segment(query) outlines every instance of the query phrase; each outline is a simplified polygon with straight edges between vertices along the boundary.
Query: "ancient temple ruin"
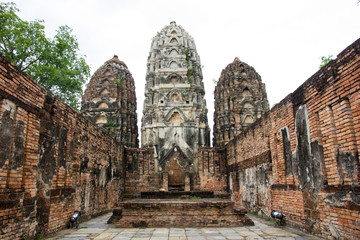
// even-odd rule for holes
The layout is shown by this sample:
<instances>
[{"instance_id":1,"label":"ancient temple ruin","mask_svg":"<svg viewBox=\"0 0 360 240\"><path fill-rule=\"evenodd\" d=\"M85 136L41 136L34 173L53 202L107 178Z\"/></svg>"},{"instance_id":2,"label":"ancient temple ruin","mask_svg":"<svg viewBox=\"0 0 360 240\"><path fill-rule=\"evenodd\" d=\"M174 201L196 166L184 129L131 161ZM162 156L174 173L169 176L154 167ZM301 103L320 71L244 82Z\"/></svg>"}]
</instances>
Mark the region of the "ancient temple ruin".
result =
<instances>
[{"instance_id":1,"label":"ancient temple ruin","mask_svg":"<svg viewBox=\"0 0 360 240\"><path fill-rule=\"evenodd\" d=\"M74 210L81 210L83 220L113 210L112 222L118 227L195 226L238 226L254 224L246 215L247 211L268 217L273 209L286 215L286 223L330 239L360 239L360 171L359 154L360 130L360 38L351 44L279 103L269 110L264 84L254 69L237 58L223 70L215 91L214 147L210 147L206 108L200 63L193 39L174 21L153 38L147 68L144 111L141 128L142 136L142 148L138 147L136 104L134 81L126 65L115 56L98 69L92 77L84 94L81 114L73 109L45 89L0 54L0 239L22 239L55 232L65 227Z\"/></svg>"},{"instance_id":2,"label":"ancient temple ruin","mask_svg":"<svg viewBox=\"0 0 360 240\"><path fill-rule=\"evenodd\" d=\"M183 28L172 21L160 31L153 39L147 65L147 69L144 106L141 130L142 134L141 149L126 149L126 166L125 193L123 201L119 202L113 213L112 221L118 227L130 227L139 226L143 227L186 226L190 227L199 226L234 226L253 225L252 220L245 215L246 210L239 206L235 207L235 203L230 199L225 187L225 158L219 158L219 152L214 150L211 161L209 157L207 163L208 169L204 169L205 159L198 157L206 153L201 149L210 147L210 133L207 120L207 110L204 98L205 94L200 61L193 39ZM209 180L220 187L205 184ZM199 199L189 199L191 196ZM185 197L182 201L178 199Z\"/></svg>"},{"instance_id":3,"label":"ancient temple ruin","mask_svg":"<svg viewBox=\"0 0 360 240\"><path fill-rule=\"evenodd\" d=\"M94 123L104 128L108 133L116 138L120 142L126 146L131 147L138 147L138 138L137 115L136 110L137 106L134 80L128 68L124 62L119 60L118 56L115 55L113 58L105 62L92 76L83 95L81 113L89 118Z\"/></svg>"},{"instance_id":4,"label":"ancient temple ruin","mask_svg":"<svg viewBox=\"0 0 360 240\"><path fill-rule=\"evenodd\" d=\"M198 151L199 147L210 146L210 131L208 125L206 103L204 97L205 93L201 68L200 58L197 52L194 40L182 27L171 21L170 25L166 26L153 38L147 64L146 82L145 91L145 97L141 130L142 135L141 143L142 147L153 147L155 151L155 171L164 171L174 173L169 175L169 186L184 188L184 173L194 174L197 170L197 160L195 156Z\"/></svg>"},{"instance_id":5,"label":"ancient temple ruin","mask_svg":"<svg viewBox=\"0 0 360 240\"><path fill-rule=\"evenodd\" d=\"M236 59L223 70L215 88L214 96L215 98L214 126L213 131L213 145L216 147L223 147L231 140L242 132L257 119L261 117L265 112L269 110L269 106L266 93L265 86L261 79L260 75L256 72L254 68L236 58Z\"/></svg>"}]
</instances>

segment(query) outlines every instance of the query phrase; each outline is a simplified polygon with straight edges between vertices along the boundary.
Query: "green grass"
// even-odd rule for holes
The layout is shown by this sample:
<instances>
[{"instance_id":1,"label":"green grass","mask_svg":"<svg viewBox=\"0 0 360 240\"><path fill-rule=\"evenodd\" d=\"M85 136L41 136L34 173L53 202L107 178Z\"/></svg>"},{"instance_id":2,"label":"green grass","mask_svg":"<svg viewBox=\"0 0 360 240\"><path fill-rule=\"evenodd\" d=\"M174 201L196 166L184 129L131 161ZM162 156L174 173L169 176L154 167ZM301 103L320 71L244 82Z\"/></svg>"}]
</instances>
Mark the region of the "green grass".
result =
<instances>
[{"instance_id":1,"label":"green grass","mask_svg":"<svg viewBox=\"0 0 360 240\"><path fill-rule=\"evenodd\" d=\"M195 196L191 196L190 199L194 200L195 199L201 199L201 197Z\"/></svg>"}]
</instances>

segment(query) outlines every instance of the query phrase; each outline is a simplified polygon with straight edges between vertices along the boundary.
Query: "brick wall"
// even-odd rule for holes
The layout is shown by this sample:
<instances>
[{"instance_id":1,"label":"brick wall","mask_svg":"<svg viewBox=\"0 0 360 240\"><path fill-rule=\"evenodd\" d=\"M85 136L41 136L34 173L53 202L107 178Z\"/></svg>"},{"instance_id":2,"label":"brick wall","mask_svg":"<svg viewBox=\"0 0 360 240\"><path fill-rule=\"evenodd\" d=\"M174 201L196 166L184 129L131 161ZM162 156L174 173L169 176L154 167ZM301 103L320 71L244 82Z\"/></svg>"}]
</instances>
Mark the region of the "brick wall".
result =
<instances>
[{"instance_id":1,"label":"brick wall","mask_svg":"<svg viewBox=\"0 0 360 240\"><path fill-rule=\"evenodd\" d=\"M117 201L123 189L121 180L122 168L123 148L100 129L44 89L0 55L0 204L0 239L12 239L52 232L65 227L68 220L74 210L81 210L83 219L110 210Z\"/></svg>"},{"instance_id":2,"label":"brick wall","mask_svg":"<svg viewBox=\"0 0 360 240\"><path fill-rule=\"evenodd\" d=\"M332 61L316 73L294 92L290 94L266 114L233 140L227 146L227 152L230 186L233 198L239 205L246 206L249 210L270 215L271 210L277 210L284 213L288 223L321 234L326 237L332 236L349 239L360 239L360 202L359 177L360 109L360 38L338 55L336 59Z\"/></svg>"},{"instance_id":3,"label":"brick wall","mask_svg":"<svg viewBox=\"0 0 360 240\"><path fill-rule=\"evenodd\" d=\"M197 154L199 175L198 176L195 187L196 190L209 191L213 191L215 195L222 195L227 193L227 177L226 172L226 154L225 149L217 148L200 148Z\"/></svg>"},{"instance_id":4,"label":"brick wall","mask_svg":"<svg viewBox=\"0 0 360 240\"><path fill-rule=\"evenodd\" d=\"M124 162L125 172L125 198L132 198L140 196L141 192L158 191L162 188L167 189L167 179L165 179L162 171L155 172L156 166L154 152L153 148L125 148L126 161ZM212 148L208 148L200 148L196 156L198 160L198 174L191 175L190 179L191 191L213 191L215 195L223 195L228 193L227 188L226 161L226 153L225 149Z\"/></svg>"},{"instance_id":5,"label":"brick wall","mask_svg":"<svg viewBox=\"0 0 360 240\"><path fill-rule=\"evenodd\" d=\"M229 191L236 205L245 207L249 210L261 214L270 215L271 210L278 210L285 214L288 223L328 237L360 239L360 179L359 154L360 130L360 38L347 48L332 61L316 73L295 91L290 94L261 118L227 144L226 149L201 148L197 156L199 176L194 176L194 189L215 191L218 195ZM84 218L110 210L124 193L132 197L139 196L141 191L159 191L163 183L162 175L154 171L157 167L153 150L144 148L125 149L103 131L35 83L5 59L0 57L0 236L5 239L11 239L56 231L66 225L66 221L75 209L81 209Z\"/></svg>"},{"instance_id":6,"label":"brick wall","mask_svg":"<svg viewBox=\"0 0 360 240\"><path fill-rule=\"evenodd\" d=\"M304 199L301 191L293 185L277 185L275 184L271 186L271 205L272 209L276 209L276 210L286 214L286 220L288 224L294 225L298 225L304 228L307 224L305 220L304 211Z\"/></svg>"},{"instance_id":7,"label":"brick wall","mask_svg":"<svg viewBox=\"0 0 360 240\"><path fill-rule=\"evenodd\" d=\"M126 157L124 163L125 171L126 175L125 180L125 197L128 198L139 197L141 192L150 191L159 191L162 186L162 178L161 174L155 171L155 163L154 152L153 148L126 148Z\"/></svg>"}]
</instances>

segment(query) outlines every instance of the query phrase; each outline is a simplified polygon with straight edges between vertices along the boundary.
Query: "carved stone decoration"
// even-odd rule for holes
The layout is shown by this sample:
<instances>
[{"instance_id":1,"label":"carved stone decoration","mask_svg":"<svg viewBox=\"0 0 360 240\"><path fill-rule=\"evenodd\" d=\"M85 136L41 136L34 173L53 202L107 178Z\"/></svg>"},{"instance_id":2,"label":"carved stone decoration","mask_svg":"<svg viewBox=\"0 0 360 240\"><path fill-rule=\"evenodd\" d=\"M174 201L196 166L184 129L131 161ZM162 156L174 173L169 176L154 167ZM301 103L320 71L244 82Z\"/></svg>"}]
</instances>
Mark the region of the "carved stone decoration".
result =
<instances>
[{"instance_id":1,"label":"carved stone decoration","mask_svg":"<svg viewBox=\"0 0 360 240\"><path fill-rule=\"evenodd\" d=\"M269 108L265 86L261 79L260 75L256 72L254 68L236 58L235 58L233 62L226 67L222 72L214 92L215 104L213 142L214 147L220 147L224 146L232 139L243 131L250 125L263 115Z\"/></svg>"},{"instance_id":2,"label":"carved stone decoration","mask_svg":"<svg viewBox=\"0 0 360 240\"><path fill-rule=\"evenodd\" d=\"M114 57L103 64L93 75L88 84L83 96L81 112L95 123L104 128L110 134L116 138L120 142L129 147L138 147L138 132L137 123L135 86L133 77L124 62L120 61L116 55ZM148 98L147 101L151 102Z\"/></svg>"},{"instance_id":3,"label":"carved stone decoration","mask_svg":"<svg viewBox=\"0 0 360 240\"><path fill-rule=\"evenodd\" d=\"M145 92L145 96L154 96L153 101L144 101L143 115L142 128L141 126L142 139L141 143L142 147L148 147L155 146L158 154L158 161L164 164L162 170L164 170L165 162L170 160L166 157L176 145L182 153L197 167L195 156L199 147L210 145L210 132L207 119L207 110L204 95L205 94L200 60L193 38L180 26L173 22L169 25L165 26L153 39L148 59ZM146 118L151 113L158 113L158 117L149 122ZM173 178L169 173L169 181ZM157 137L154 140L154 132Z\"/></svg>"}]
</instances>

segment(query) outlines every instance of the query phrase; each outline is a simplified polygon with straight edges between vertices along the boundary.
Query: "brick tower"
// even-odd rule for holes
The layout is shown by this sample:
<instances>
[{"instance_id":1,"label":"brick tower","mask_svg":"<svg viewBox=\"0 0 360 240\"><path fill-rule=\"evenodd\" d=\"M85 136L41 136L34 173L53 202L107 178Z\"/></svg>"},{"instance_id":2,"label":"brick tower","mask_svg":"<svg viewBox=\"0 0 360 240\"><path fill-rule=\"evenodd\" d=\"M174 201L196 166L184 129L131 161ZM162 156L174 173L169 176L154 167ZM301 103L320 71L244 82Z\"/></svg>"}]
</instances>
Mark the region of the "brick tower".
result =
<instances>
[{"instance_id":1,"label":"brick tower","mask_svg":"<svg viewBox=\"0 0 360 240\"><path fill-rule=\"evenodd\" d=\"M153 39L148 59L147 66L145 97L141 130L142 134L141 141L142 147L155 147L157 154L157 162L160 171L168 167L168 163L172 162L176 168L188 171L194 171L197 166L196 161L194 157L200 146L209 146L210 134L207 117L207 110L204 95L205 94L200 59L193 38L180 26L173 22L169 25L165 26ZM171 185L171 179L169 179L169 185Z\"/></svg>"},{"instance_id":2,"label":"brick tower","mask_svg":"<svg viewBox=\"0 0 360 240\"><path fill-rule=\"evenodd\" d=\"M129 147L138 147L138 132L137 123L135 87L134 80L130 72L124 62L119 60L116 54L114 57L106 62L95 72L87 86L82 101L82 105L81 112L95 123L102 127L104 127L106 131L114 136L120 142Z\"/></svg>"},{"instance_id":3,"label":"brick tower","mask_svg":"<svg viewBox=\"0 0 360 240\"><path fill-rule=\"evenodd\" d=\"M214 92L215 103L214 122L214 133L213 143L214 147L222 147L237 135L239 134L257 119L264 113L269 110L269 106L266 93L265 86L262 82L260 75L256 72L254 68L236 58L235 58L233 62L226 67L222 72Z\"/></svg>"}]
</instances>

